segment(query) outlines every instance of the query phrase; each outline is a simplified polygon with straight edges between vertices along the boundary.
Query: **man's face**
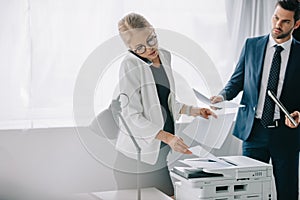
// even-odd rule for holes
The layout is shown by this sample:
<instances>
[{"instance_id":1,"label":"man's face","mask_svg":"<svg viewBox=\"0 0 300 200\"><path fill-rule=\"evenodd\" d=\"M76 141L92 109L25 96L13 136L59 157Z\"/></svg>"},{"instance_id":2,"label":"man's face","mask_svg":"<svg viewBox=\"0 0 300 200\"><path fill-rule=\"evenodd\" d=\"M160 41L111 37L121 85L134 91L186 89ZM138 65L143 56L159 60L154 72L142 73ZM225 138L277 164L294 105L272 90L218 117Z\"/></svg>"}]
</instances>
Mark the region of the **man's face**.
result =
<instances>
[{"instance_id":1,"label":"man's face","mask_svg":"<svg viewBox=\"0 0 300 200\"><path fill-rule=\"evenodd\" d=\"M272 36L276 42L281 43L282 43L290 39L291 35L295 27L299 25L296 25L293 16L294 18L294 12L292 11L286 10L281 7L278 5L276 8L272 17L272 33L271 31Z\"/></svg>"}]
</instances>

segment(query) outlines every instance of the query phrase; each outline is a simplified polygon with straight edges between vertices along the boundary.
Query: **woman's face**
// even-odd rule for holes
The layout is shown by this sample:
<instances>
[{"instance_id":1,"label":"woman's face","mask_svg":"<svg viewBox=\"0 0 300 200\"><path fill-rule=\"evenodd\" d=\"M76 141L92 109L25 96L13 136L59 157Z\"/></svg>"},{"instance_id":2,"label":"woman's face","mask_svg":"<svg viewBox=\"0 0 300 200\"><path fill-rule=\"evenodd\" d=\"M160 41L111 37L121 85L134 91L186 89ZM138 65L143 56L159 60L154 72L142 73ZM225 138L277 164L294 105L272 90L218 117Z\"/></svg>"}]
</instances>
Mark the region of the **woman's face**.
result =
<instances>
[{"instance_id":1,"label":"woman's face","mask_svg":"<svg viewBox=\"0 0 300 200\"><path fill-rule=\"evenodd\" d=\"M140 56L144 58L146 58L151 61L158 57L158 49L157 51L158 46L157 37L155 33L153 28L146 28L148 29L136 30L131 31L131 35L129 43L129 48L134 52Z\"/></svg>"}]
</instances>

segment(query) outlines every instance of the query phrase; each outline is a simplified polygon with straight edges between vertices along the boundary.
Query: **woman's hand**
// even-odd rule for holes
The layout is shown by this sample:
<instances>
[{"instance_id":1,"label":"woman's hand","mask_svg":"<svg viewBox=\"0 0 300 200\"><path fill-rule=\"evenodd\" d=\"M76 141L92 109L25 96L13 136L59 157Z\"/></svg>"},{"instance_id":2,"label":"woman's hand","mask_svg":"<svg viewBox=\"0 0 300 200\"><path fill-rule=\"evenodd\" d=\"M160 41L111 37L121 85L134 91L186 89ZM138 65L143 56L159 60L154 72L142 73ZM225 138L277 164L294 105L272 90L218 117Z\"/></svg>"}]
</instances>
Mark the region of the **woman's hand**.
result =
<instances>
[{"instance_id":1,"label":"woman's hand","mask_svg":"<svg viewBox=\"0 0 300 200\"><path fill-rule=\"evenodd\" d=\"M293 117L297 123L297 126L293 125L293 124L286 116L285 119L285 123L288 127L293 128L299 127L298 126L300 121L299 116L300 118L300 112L298 111L296 111L290 114L292 118Z\"/></svg>"},{"instance_id":2,"label":"woman's hand","mask_svg":"<svg viewBox=\"0 0 300 200\"><path fill-rule=\"evenodd\" d=\"M169 135L167 141L168 139L167 143L173 150L184 154L191 154L193 153L189 150L188 149L189 147L184 143L183 139L179 137L172 134Z\"/></svg>"},{"instance_id":3,"label":"woman's hand","mask_svg":"<svg viewBox=\"0 0 300 200\"><path fill-rule=\"evenodd\" d=\"M189 150L188 149L189 147L184 143L183 139L168 132L162 130L157 134L156 139L158 139L167 144L172 148L172 150L176 151L180 153L187 154L191 154L193 153Z\"/></svg>"},{"instance_id":4,"label":"woman's hand","mask_svg":"<svg viewBox=\"0 0 300 200\"><path fill-rule=\"evenodd\" d=\"M217 115L209 109L207 108L192 108L191 111L191 116L202 116L204 118L208 119L209 117L210 116L214 116L212 117L217 118Z\"/></svg>"},{"instance_id":5,"label":"woman's hand","mask_svg":"<svg viewBox=\"0 0 300 200\"><path fill-rule=\"evenodd\" d=\"M209 109L207 108L191 107L193 106L184 105L180 112L181 114L185 114L189 116L194 116L194 117L198 116L202 116L204 118L209 119L207 118L211 115L216 118L217 118L217 115Z\"/></svg>"}]
</instances>

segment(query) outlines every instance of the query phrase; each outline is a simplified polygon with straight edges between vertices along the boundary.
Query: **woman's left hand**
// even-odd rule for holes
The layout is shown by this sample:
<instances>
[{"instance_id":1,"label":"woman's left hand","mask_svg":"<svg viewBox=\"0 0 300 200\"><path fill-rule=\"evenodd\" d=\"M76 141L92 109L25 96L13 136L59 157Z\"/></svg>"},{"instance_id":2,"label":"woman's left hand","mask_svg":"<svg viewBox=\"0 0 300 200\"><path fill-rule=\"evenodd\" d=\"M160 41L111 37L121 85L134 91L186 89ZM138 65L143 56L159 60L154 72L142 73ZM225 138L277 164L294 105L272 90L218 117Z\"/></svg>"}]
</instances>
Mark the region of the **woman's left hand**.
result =
<instances>
[{"instance_id":1,"label":"woman's left hand","mask_svg":"<svg viewBox=\"0 0 300 200\"><path fill-rule=\"evenodd\" d=\"M207 108L200 108L194 107L196 108L192 108L191 111L191 116L202 116L204 118L208 119L210 115L211 116L214 116L212 117L217 118L217 115L209 109Z\"/></svg>"}]
</instances>

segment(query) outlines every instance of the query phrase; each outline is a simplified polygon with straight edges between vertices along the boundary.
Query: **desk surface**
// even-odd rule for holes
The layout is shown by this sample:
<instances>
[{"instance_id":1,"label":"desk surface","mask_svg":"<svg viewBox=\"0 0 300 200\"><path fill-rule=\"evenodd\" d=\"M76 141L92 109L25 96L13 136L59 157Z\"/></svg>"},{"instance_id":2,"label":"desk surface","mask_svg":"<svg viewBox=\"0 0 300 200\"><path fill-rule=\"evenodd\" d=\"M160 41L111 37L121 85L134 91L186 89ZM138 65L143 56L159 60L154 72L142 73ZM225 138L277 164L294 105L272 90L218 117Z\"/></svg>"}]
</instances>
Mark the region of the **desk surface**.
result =
<instances>
[{"instance_id":1,"label":"desk surface","mask_svg":"<svg viewBox=\"0 0 300 200\"><path fill-rule=\"evenodd\" d=\"M100 192L93 193L90 195L92 195L100 200L136 200L137 198L137 190L120 190L116 191L112 191ZM163 200L172 200L172 198L171 198L155 188L144 188L142 189L141 190L141 199L144 200L152 200L156 199Z\"/></svg>"}]
</instances>

